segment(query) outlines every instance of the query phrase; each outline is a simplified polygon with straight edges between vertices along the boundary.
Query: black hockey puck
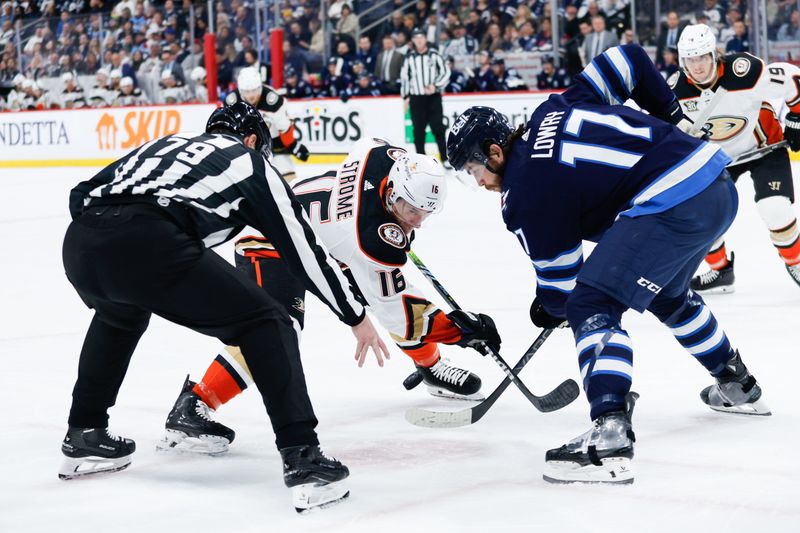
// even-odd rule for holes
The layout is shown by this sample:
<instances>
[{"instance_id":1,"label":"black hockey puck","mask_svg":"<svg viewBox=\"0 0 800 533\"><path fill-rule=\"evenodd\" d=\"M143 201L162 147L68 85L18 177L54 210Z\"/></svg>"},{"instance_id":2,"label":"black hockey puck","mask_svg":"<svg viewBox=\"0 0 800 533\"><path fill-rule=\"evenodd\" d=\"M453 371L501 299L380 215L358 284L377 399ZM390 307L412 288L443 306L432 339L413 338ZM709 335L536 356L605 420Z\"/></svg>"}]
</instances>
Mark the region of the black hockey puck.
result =
<instances>
[{"instance_id":1,"label":"black hockey puck","mask_svg":"<svg viewBox=\"0 0 800 533\"><path fill-rule=\"evenodd\" d=\"M406 390L410 390L414 388L420 384L423 380L423 376L418 372L414 371L403 381L403 385Z\"/></svg>"}]
</instances>

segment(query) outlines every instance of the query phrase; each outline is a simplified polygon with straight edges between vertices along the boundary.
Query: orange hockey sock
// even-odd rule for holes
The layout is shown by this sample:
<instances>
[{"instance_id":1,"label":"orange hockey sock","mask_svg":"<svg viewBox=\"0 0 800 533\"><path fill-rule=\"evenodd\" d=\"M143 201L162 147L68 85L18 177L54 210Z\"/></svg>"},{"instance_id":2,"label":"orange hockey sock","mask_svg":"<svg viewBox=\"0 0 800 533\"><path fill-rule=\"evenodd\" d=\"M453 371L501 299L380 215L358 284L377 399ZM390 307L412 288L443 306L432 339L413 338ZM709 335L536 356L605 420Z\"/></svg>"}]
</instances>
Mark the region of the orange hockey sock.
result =
<instances>
[{"instance_id":1,"label":"orange hockey sock","mask_svg":"<svg viewBox=\"0 0 800 533\"><path fill-rule=\"evenodd\" d=\"M214 411L247 388L247 383L227 360L222 355L218 355L208 368L201 381L194 386L193 391Z\"/></svg>"},{"instance_id":2,"label":"orange hockey sock","mask_svg":"<svg viewBox=\"0 0 800 533\"><path fill-rule=\"evenodd\" d=\"M705 260L713 270L719 270L727 266L729 262L724 242L719 248L708 253Z\"/></svg>"},{"instance_id":3,"label":"orange hockey sock","mask_svg":"<svg viewBox=\"0 0 800 533\"><path fill-rule=\"evenodd\" d=\"M770 231L771 239L779 254L783 261L789 266L793 266L800 263L800 234L796 218L791 224L781 229Z\"/></svg>"},{"instance_id":4,"label":"orange hockey sock","mask_svg":"<svg viewBox=\"0 0 800 533\"><path fill-rule=\"evenodd\" d=\"M420 347L413 349L402 349L406 354L414 360L417 365L427 368L432 366L440 359L440 355L437 343L427 343Z\"/></svg>"}]
</instances>

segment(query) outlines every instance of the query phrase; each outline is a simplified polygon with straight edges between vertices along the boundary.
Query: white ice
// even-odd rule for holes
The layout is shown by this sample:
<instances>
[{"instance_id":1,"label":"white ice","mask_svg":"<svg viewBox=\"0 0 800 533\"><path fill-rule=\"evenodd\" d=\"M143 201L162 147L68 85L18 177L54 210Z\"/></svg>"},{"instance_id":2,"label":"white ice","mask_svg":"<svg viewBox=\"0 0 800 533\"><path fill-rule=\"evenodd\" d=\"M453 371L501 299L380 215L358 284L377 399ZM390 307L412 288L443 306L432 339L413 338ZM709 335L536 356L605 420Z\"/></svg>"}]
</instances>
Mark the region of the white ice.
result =
<instances>
[{"instance_id":1,"label":"white ice","mask_svg":"<svg viewBox=\"0 0 800 533\"><path fill-rule=\"evenodd\" d=\"M637 438L634 485L626 487L552 486L541 479L545 451L586 430L590 422L584 397L552 415L538 413L512 386L481 422L454 431L416 428L403 421L404 410L413 406L457 408L460 404L429 398L422 387L407 393L400 384L413 366L395 347L386 368L355 366L351 334L317 300L309 301L302 353L323 446L351 468L351 498L339 506L301 517L292 509L265 410L257 391L250 390L221 409L216 417L238 432L229 454L216 458L161 455L154 451L166 416L187 373L198 380L221 343L155 318L138 346L111 417L111 431L136 439L138 449L128 470L101 478L62 482L56 477L80 347L91 316L63 275L60 246L68 223L67 200L70 188L93 173L90 168L3 170L0 180L0 280L2 297L0 395L4 407L0 443L0 532L112 532L213 531L229 532L368 531L584 531L615 532L731 531L800 532L800 427L798 353L800 290L788 277L754 208L750 178L739 183L741 209L727 241L736 252L737 293L706 299L761 384L774 416L762 418L719 414L702 405L697 393L712 380L653 317L629 312L623 321L636 347L634 389L642 394L633 417ZM455 185L443 213L431 219L414 244L416 251L464 307L493 315L504 339L502 353L513 365L537 333L527 319L535 277L515 238L503 228L497 195ZM578 378L574 345L568 331L557 331L521 374L525 382L540 395L567 377ZM503 377L493 362L472 352L446 346L444 355L481 375L487 395ZM435 291L410 267L406 275L433 297ZM230 260L230 245L217 250Z\"/></svg>"}]
</instances>

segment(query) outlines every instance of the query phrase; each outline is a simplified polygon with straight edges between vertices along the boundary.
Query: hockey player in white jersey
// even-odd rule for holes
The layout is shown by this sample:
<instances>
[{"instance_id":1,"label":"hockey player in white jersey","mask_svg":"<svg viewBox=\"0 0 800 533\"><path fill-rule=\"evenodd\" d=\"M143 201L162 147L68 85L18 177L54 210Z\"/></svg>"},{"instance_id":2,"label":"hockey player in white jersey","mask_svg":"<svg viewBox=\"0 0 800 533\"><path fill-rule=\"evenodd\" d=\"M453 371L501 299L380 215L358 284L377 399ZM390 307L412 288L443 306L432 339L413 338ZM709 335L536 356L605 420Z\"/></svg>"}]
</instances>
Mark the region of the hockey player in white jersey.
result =
<instances>
[{"instance_id":1,"label":"hockey player in white jersey","mask_svg":"<svg viewBox=\"0 0 800 533\"><path fill-rule=\"evenodd\" d=\"M492 319L485 315L455 311L446 315L428 300L421 291L408 282L402 272L414 233L428 216L441 210L446 192L444 169L437 161L424 155L410 153L376 138L359 142L338 170L294 183L292 188L307 214L315 233L341 265L358 297L369 307L397 344L412 360L432 395L462 399L478 399L481 379L469 371L452 365L440 355L438 343L472 347L482 340L498 350L500 341ZM158 448L213 454L224 453L235 436L232 430L210 419L209 408L215 410L248 387L253 381L237 347L228 347L216 357L198 384L187 380L166 422L166 434ZM305 287L292 275L267 237L247 236L236 242L236 264L285 307L299 335L304 323Z\"/></svg>"},{"instance_id":2,"label":"hockey player in white jersey","mask_svg":"<svg viewBox=\"0 0 800 533\"><path fill-rule=\"evenodd\" d=\"M294 165L291 155L302 161L307 161L310 155L306 146L297 139L293 122L288 112L285 98L270 86L262 83L260 74L256 68L248 67L241 70L237 78L237 89L226 97L225 104L229 105L243 99L258 109L268 126L272 137L272 144L273 156L271 160L282 176L290 184L296 177Z\"/></svg>"},{"instance_id":3,"label":"hockey player in white jersey","mask_svg":"<svg viewBox=\"0 0 800 533\"><path fill-rule=\"evenodd\" d=\"M783 141L794 151L800 150L800 68L788 63L766 63L748 52L721 56L712 30L707 25L697 24L684 29L678 43L680 70L667 80L686 114L692 121L701 114L719 87L728 91L712 110L706 123L710 128L710 141L719 144L733 160L728 169L734 180L749 171L754 184L756 205L759 214L770 232L770 238L792 279L800 286L800 233L793 207L794 194L789 154L783 144L770 148ZM705 260L712 270L694 278L691 283L691 289L703 293L725 293L734 291L734 255L725 249L724 235L713 244ZM770 100L783 101L789 110L783 130Z\"/></svg>"}]
</instances>

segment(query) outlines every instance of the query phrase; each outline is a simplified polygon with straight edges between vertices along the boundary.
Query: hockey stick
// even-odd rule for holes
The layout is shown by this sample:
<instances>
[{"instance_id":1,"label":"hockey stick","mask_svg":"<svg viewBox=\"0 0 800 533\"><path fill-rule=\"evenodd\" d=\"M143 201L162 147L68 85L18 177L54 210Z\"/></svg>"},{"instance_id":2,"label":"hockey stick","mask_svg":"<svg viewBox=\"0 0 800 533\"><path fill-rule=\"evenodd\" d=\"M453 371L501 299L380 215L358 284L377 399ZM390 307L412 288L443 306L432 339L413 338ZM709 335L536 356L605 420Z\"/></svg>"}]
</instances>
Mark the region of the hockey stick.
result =
<instances>
[{"instance_id":1,"label":"hockey stick","mask_svg":"<svg viewBox=\"0 0 800 533\"><path fill-rule=\"evenodd\" d=\"M550 412L564 407L573 401L580 394L576 381L569 379L565 381L549 393L541 397L534 395L512 371L500 355L483 342L480 346L484 355L489 354L506 375L508 380L514 383L532 405L542 412ZM449 293L413 251L409 251L408 255L421 272L454 310L462 309Z\"/></svg>"},{"instance_id":2,"label":"hockey stick","mask_svg":"<svg viewBox=\"0 0 800 533\"><path fill-rule=\"evenodd\" d=\"M435 411L419 408L413 408L406 411L405 417L408 422L416 426L434 428L454 428L474 424L479 421L494 404L511 383L511 379L506 377L488 397L473 407L453 412L445 412ZM579 394L578 386L574 381L568 380L543 398L543 403L555 410L572 402ZM517 376L534 355L552 332L552 329L544 329L511 371ZM562 395L560 398L555 395Z\"/></svg>"},{"instance_id":3,"label":"hockey stick","mask_svg":"<svg viewBox=\"0 0 800 533\"><path fill-rule=\"evenodd\" d=\"M739 165L761 158L778 149L788 146L787 141L783 140L783 141L757 149L752 150L739 155L727 166L729 167Z\"/></svg>"}]
</instances>

